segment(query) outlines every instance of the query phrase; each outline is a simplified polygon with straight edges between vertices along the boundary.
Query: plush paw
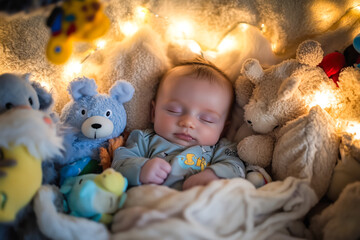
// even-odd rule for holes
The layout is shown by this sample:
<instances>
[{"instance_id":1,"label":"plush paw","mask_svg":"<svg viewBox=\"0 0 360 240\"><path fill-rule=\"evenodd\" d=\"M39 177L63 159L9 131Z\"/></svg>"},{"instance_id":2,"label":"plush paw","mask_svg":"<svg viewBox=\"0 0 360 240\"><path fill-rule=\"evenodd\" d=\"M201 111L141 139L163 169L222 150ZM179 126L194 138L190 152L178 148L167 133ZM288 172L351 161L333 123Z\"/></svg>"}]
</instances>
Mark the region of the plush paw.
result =
<instances>
[{"instance_id":1,"label":"plush paw","mask_svg":"<svg viewBox=\"0 0 360 240\"><path fill-rule=\"evenodd\" d=\"M238 154L240 158L247 163L258 166L263 167L267 167L270 163L272 159L273 150L274 146L274 140L270 136L258 135L253 135L245 138L237 145Z\"/></svg>"},{"instance_id":2,"label":"plush paw","mask_svg":"<svg viewBox=\"0 0 360 240\"><path fill-rule=\"evenodd\" d=\"M259 188L263 186L272 181L272 180L268 173L262 168L258 166L248 165L246 167L246 179L252 183L256 188Z\"/></svg>"},{"instance_id":3,"label":"plush paw","mask_svg":"<svg viewBox=\"0 0 360 240\"><path fill-rule=\"evenodd\" d=\"M266 182L264 178L261 173L257 172L251 172L247 174L246 179L252 183L256 188L258 188L266 184Z\"/></svg>"}]
</instances>

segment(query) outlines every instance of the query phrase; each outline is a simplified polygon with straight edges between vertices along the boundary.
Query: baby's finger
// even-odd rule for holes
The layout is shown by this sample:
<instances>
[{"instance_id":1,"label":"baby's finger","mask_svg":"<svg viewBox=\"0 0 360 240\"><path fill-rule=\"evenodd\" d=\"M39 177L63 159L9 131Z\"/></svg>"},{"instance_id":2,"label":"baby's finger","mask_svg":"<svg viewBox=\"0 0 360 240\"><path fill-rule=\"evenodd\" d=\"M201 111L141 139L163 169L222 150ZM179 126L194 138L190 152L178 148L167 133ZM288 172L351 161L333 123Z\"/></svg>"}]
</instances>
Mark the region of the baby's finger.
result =
<instances>
[{"instance_id":1,"label":"baby's finger","mask_svg":"<svg viewBox=\"0 0 360 240\"><path fill-rule=\"evenodd\" d=\"M160 177L156 175L151 179L153 180L149 183L159 184L158 185L163 183L164 181L164 179L160 178Z\"/></svg>"},{"instance_id":2,"label":"baby's finger","mask_svg":"<svg viewBox=\"0 0 360 240\"><path fill-rule=\"evenodd\" d=\"M161 164L160 168L167 173L170 173L171 171L171 166L167 161L166 163L165 159L163 164Z\"/></svg>"},{"instance_id":3,"label":"baby's finger","mask_svg":"<svg viewBox=\"0 0 360 240\"><path fill-rule=\"evenodd\" d=\"M162 170L161 168L160 170L156 172L156 176L162 179L166 179L168 175L168 173L167 172Z\"/></svg>"}]
</instances>

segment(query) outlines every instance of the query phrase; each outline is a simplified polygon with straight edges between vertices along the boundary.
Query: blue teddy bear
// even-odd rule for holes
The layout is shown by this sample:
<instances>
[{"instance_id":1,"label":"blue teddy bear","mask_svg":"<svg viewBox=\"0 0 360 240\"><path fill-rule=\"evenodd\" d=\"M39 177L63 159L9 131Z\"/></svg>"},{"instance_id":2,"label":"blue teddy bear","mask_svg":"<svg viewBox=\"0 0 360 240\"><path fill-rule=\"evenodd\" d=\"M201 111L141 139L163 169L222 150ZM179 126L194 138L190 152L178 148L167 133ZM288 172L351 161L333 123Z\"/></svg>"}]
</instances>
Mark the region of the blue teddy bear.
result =
<instances>
[{"instance_id":1,"label":"blue teddy bear","mask_svg":"<svg viewBox=\"0 0 360 240\"><path fill-rule=\"evenodd\" d=\"M124 131L126 125L127 117L123 104L131 99L135 91L133 86L128 82L121 80L115 82L109 91L109 95L98 93L96 84L94 80L84 77L74 79L70 84L68 90L72 98L72 100L64 106L60 116L60 122L65 126L70 128L66 129L65 137L66 159L67 166L61 170L61 182L68 177L91 172L91 170L86 172L83 171L86 166L88 166L94 159L97 165L99 160L99 147L107 147L107 140L117 137Z\"/></svg>"}]
</instances>

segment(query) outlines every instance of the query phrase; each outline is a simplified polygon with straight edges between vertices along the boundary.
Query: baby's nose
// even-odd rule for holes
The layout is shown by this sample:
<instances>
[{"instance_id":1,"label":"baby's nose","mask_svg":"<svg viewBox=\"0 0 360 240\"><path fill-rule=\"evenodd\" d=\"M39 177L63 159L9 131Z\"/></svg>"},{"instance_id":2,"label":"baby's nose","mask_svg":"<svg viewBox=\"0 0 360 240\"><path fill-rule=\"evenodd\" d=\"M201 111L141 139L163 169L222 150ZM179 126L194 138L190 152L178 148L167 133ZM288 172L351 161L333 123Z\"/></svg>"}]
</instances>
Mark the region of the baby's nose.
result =
<instances>
[{"instance_id":1,"label":"baby's nose","mask_svg":"<svg viewBox=\"0 0 360 240\"><path fill-rule=\"evenodd\" d=\"M188 115L184 115L180 120L179 122L179 126L189 128L194 128L195 126L194 120L192 116Z\"/></svg>"}]
</instances>

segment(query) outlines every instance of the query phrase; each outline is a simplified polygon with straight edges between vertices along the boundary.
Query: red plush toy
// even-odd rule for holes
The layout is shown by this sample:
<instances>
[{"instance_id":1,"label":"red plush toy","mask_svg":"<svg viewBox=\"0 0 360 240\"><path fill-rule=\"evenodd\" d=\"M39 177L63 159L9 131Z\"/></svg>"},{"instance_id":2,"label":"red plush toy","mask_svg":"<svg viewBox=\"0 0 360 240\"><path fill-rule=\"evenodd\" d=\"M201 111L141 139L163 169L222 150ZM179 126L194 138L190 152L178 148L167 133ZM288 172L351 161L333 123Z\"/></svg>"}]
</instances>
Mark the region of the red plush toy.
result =
<instances>
[{"instance_id":1,"label":"red plush toy","mask_svg":"<svg viewBox=\"0 0 360 240\"><path fill-rule=\"evenodd\" d=\"M346 63L345 56L339 52L334 52L325 56L322 61L319 65L325 72L329 78L333 78L332 79L338 88L339 87L338 83L339 79L339 75L342 68L346 66Z\"/></svg>"}]
</instances>

